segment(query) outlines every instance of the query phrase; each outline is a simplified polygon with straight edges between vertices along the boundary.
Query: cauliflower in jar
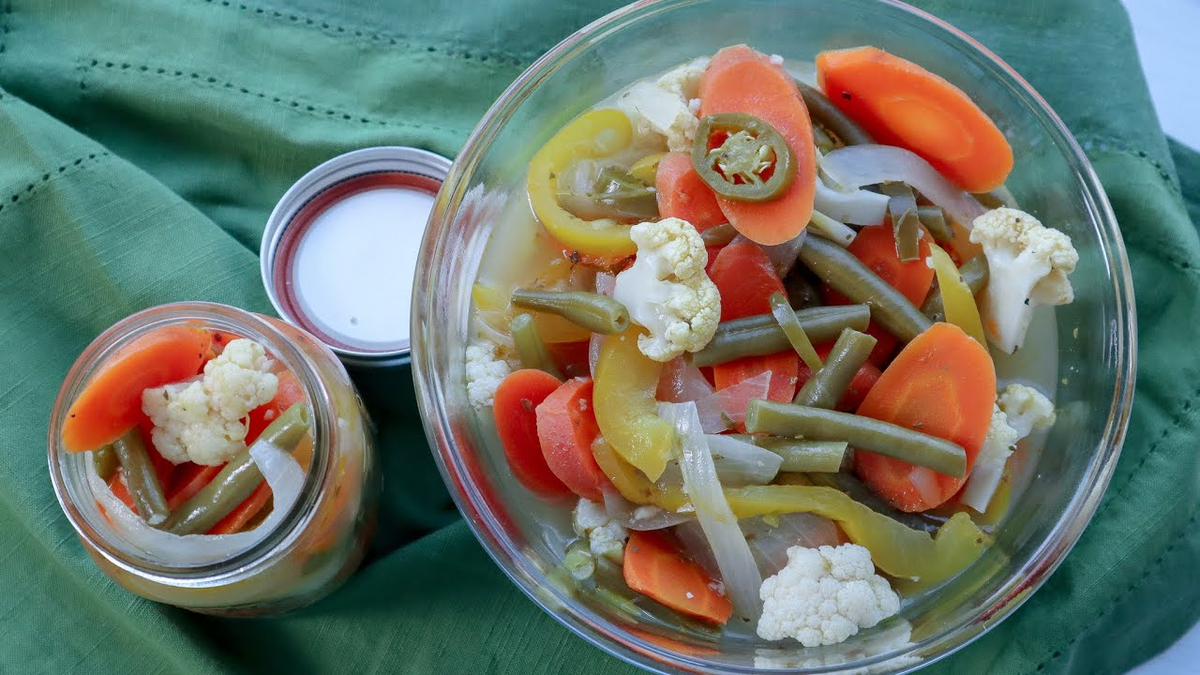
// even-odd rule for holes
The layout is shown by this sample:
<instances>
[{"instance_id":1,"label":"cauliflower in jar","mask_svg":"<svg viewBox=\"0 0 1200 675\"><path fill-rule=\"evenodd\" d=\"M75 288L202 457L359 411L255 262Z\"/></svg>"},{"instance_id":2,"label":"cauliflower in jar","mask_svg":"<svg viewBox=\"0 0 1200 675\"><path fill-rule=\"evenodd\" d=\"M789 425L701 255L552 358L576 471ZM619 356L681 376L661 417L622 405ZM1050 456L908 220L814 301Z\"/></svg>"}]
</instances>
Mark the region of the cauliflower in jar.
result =
<instances>
[{"instance_id":1,"label":"cauliflower in jar","mask_svg":"<svg viewBox=\"0 0 1200 675\"><path fill-rule=\"evenodd\" d=\"M959 500L963 504L980 513L985 512L997 490L1008 460L1018 442L1030 434L1035 429L1044 429L1054 424L1056 417L1053 405L1046 396L1029 386L1020 384L1010 384L999 394L984 443Z\"/></svg>"},{"instance_id":2,"label":"cauliflower in jar","mask_svg":"<svg viewBox=\"0 0 1200 675\"><path fill-rule=\"evenodd\" d=\"M625 544L628 534L625 527L610 517L603 505L581 498L573 513L573 529L581 537L586 538L592 555L607 558L618 565L623 562Z\"/></svg>"},{"instance_id":3,"label":"cauliflower in jar","mask_svg":"<svg viewBox=\"0 0 1200 675\"><path fill-rule=\"evenodd\" d=\"M513 369L510 363L503 358L496 344L486 340L476 340L468 345L465 352L465 376L469 401L476 409L488 406L493 403L496 390L501 382Z\"/></svg>"},{"instance_id":4,"label":"cauliflower in jar","mask_svg":"<svg viewBox=\"0 0 1200 675\"><path fill-rule=\"evenodd\" d=\"M825 546L815 549L796 546L787 549L788 563L779 573L765 580L759 591L764 604L757 630L759 637L768 640L796 639L805 647L836 644L845 641L863 628L870 628L899 611L899 598L885 579L877 575L869 551L864 547L852 544L843 544L837 547Z\"/></svg>"},{"instance_id":5,"label":"cauliflower in jar","mask_svg":"<svg viewBox=\"0 0 1200 675\"><path fill-rule=\"evenodd\" d=\"M673 69L653 81L639 81L616 99L616 106L630 118L635 130L639 136L655 134L665 137L668 149L673 152L689 152L699 121L697 116L698 108L699 82L709 62L709 58L701 57Z\"/></svg>"},{"instance_id":6,"label":"cauliflower in jar","mask_svg":"<svg viewBox=\"0 0 1200 675\"><path fill-rule=\"evenodd\" d=\"M989 266L989 279L981 305L982 319L990 342L1006 353L1012 354L1022 345L1036 306L1043 305L1056 306L1073 302L1074 294L1068 276L1074 269L1080 258L1069 236L1055 229L1047 227L1032 215L1016 209L1001 207L975 218L969 241L981 245Z\"/></svg>"},{"instance_id":7,"label":"cauliflower in jar","mask_svg":"<svg viewBox=\"0 0 1200 675\"><path fill-rule=\"evenodd\" d=\"M278 387L278 377L270 371L273 365L261 344L245 339L234 339L227 345L221 354L207 363L201 379L146 389L142 395L142 407L153 423L152 438L156 449L167 459L176 464L190 461L201 465L219 465L231 459L246 448L244 440L247 432L246 418L250 411L268 402L275 397Z\"/></svg>"},{"instance_id":8,"label":"cauliflower in jar","mask_svg":"<svg viewBox=\"0 0 1200 675\"><path fill-rule=\"evenodd\" d=\"M638 349L654 361L667 362L686 352L696 352L708 344L715 332L720 319L721 307L719 290L704 271L708 260L703 240L692 225L685 220L671 217L655 222L644 222L630 228L630 234L637 247L637 256L633 265L617 276L612 296L627 308L632 322L647 329L648 335L639 336Z\"/></svg>"}]
</instances>

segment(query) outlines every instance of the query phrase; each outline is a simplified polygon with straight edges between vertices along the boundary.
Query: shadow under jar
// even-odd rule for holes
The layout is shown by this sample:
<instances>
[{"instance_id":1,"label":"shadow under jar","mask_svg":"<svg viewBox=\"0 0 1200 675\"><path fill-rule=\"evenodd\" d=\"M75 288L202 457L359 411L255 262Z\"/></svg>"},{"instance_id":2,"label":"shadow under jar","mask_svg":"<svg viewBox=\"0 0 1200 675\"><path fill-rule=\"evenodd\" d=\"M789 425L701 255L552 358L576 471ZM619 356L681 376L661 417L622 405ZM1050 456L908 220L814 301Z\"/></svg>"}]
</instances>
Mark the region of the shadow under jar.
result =
<instances>
[{"instance_id":1,"label":"shadow under jar","mask_svg":"<svg viewBox=\"0 0 1200 675\"><path fill-rule=\"evenodd\" d=\"M310 335L281 321L224 305L198 302L165 305L141 311L115 324L92 342L67 374L51 415L48 442L49 469L58 501L89 554L111 579L139 596L203 613L248 616L279 613L305 606L326 595L348 578L362 559L367 541L374 529L380 482L367 415L345 369L331 351ZM257 525L228 536L191 535L178 537L153 530L118 502L94 468L93 452L67 452L62 433L68 410L100 369L118 350L153 330L182 323L246 338L262 345L270 358L295 376L310 409L309 430L292 455L302 472L300 476L292 466L293 488L283 495L276 491L272 512Z\"/></svg>"}]
</instances>

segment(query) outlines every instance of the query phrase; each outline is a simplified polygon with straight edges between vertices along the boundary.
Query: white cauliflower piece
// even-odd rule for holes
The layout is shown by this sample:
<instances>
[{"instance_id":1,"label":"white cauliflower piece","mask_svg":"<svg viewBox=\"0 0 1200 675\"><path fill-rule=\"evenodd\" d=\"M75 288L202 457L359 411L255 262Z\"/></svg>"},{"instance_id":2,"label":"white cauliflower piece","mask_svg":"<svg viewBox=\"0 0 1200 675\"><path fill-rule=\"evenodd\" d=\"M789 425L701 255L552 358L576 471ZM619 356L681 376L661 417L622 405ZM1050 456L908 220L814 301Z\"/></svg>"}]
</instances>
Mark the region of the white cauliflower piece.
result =
<instances>
[{"instance_id":1,"label":"white cauliflower piece","mask_svg":"<svg viewBox=\"0 0 1200 675\"><path fill-rule=\"evenodd\" d=\"M503 379L513 371L511 365L499 355L497 346L492 342L484 340L477 340L468 345L465 352L465 375L469 401L476 408L482 408L493 403L496 390Z\"/></svg>"},{"instance_id":2,"label":"white cauliflower piece","mask_svg":"<svg viewBox=\"0 0 1200 675\"><path fill-rule=\"evenodd\" d=\"M1000 393L984 443L960 498L960 502L980 513L985 512L998 487L1008 460L1018 442L1030 434L1033 429L1047 428L1055 422L1056 416L1053 404L1043 394L1028 386L1020 384L1010 384Z\"/></svg>"},{"instance_id":3,"label":"white cauliflower piece","mask_svg":"<svg viewBox=\"0 0 1200 675\"><path fill-rule=\"evenodd\" d=\"M969 239L981 245L989 265L989 279L981 306L985 326L990 342L1003 351L1011 354L1022 345L1036 305L1063 305L1073 301L1074 295L1067 275L1074 271L1079 258L1069 236L1055 229L1047 227L1028 213L1003 206L976 217Z\"/></svg>"},{"instance_id":4,"label":"white cauliflower piece","mask_svg":"<svg viewBox=\"0 0 1200 675\"><path fill-rule=\"evenodd\" d=\"M143 391L142 407L153 423L152 438L156 449L166 458L176 464L188 461L204 465L220 465L247 448L244 441L247 431L246 418L250 411L268 402L276 396L279 378L269 371L273 364L260 344L244 338L230 341L221 354L206 364L203 379L171 384Z\"/></svg>"},{"instance_id":5,"label":"white cauliflower piece","mask_svg":"<svg viewBox=\"0 0 1200 675\"><path fill-rule=\"evenodd\" d=\"M780 640L791 637L808 647L841 643L857 633L860 628L870 628L899 611L899 599L886 580L877 574L869 552L866 548L852 544L843 544L837 547L825 546L815 549L796 546L787 549L788 563L779 573L765 580L760 589L760 596L764 603L757 630L759 637L768 640Z\"/></svg>"},{"instance_id":6,"label":"white cauliflower piece","mask_svg":"<svg viewBox=\"0 0 1200 675\"><path fill-rule=\"evenodd\" d=\"M668 362L685 352L695 352L707 345L715 333L721 312L720 293L705 271L708 259L703 240L692 224L677 218L666 218L656 222L644 222L632 227L629 234L637 246L637 255L634 264L617 276L612 296L629 310L631 321L648 329L649 335L639 337L638 347L641 352L655 361Z\"/></svg>"},{"instance_id":7,"label":"white cauliflower piece","mask_svg":"<svg viewBox=\"0 0 1200 675\"><path fill-rule=\"evenodd\" d=\"M710 60L704 56L674 68L652 82L646 81L639 82L618 97L615 105L629 116L637 133L642 136L656 134L666 138L668 149L674 152L689 152L698 125L697 110L693 110L690 103L698 97L700 80Z\"/></svg>"},{"instance_id":8,"label":"white cauliflower piece","mask_svg":"<svg viewBox=\"0 0 1200 675\"><path fill-rule=\"evenodd\" d=\"M852 648L841 647L829 649L791 648L769 648L761 647L756 650L755 669L813 669L843 666L852 661L868 659L883 653L914 646L911 640L911 624L903 619L899 619L886 627L863 636ZM883 662L859 668L838 671L844 675L870 675L886 672L893 672L920 663L920 658L910 655L901 655Z\"/></svg>"},{"instance_id":9,"label":"white cauliflower piece","mask_svg":"<svg viewBox=\"0 0 1200 675\"><path fill-rule=\"evenodd\" d=\"M1045 429L1053 425L1057 419L1053 403L1043 394L1030 386L1015 383L1007 385L998 397L998 406L1007 416L1009 426L1017 432L1022 439L1027 436L1035 429Z\"/></svg>"},{"instance_id":10,"label":"white cauliflower piece","mask_svg":"<svg viewBox=\"0 0 1200 675\"><path fill-rule=\"evenodd\" d=\"M594 556L605 557L618 564L623 563L624 548L628 535L626 528L614 519L609 517L603 505L581 498L573 513L573 527L577 535L588 540L589 548Z\"/></svg>"}]
</instances>

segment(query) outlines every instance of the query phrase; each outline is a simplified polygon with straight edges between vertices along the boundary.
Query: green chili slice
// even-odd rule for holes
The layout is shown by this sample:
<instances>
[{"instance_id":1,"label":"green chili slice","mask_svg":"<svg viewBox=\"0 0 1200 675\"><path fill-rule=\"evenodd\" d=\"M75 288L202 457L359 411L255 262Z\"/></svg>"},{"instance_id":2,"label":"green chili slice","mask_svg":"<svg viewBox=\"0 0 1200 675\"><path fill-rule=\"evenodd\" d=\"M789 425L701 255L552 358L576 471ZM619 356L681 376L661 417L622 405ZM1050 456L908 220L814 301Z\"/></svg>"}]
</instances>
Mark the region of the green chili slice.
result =
<instances>
[{"instance_id":1,"label":"green chili slice","mask_svg":"<svg viewBox=\"0 0 1200 675\"><path fill-rule=\"evenodd\" d=\"M893 229L897 255L902 262L910 262L920 258L919 243L921 232L921 225L914 193L907 184L898 183L886 183L880 186L880 192L889 197L888 211Z\"/></svg>"},{"instance_id":2,"label":"green chili slice","mask_svg":"<svg viewBox=\"0 0 1200 675\"><path fill-rule=\"evenodd\" d=\"M811 341L801 325L792 307L782 293L776 291L768 298L772 313L793 348L809 368L815 373L822 367L822 362Z\"/></svg>"},{"instance_id":3,"label":"green chili slice","mask_svg":"<svg viewBox=\"0 0 1200 675\"><path fill-rule=\"evenodd\" d=\"M720 113L705 117L700 122L692 149L692 163L699 176L719 195L735 201L760 202L776 199L785 193L795 178L796 170L794 153L782 135L764 120L744 113ZM714 134L727 135L718 147L710 149L710 141Z\"/></svg>"}]
</instances>

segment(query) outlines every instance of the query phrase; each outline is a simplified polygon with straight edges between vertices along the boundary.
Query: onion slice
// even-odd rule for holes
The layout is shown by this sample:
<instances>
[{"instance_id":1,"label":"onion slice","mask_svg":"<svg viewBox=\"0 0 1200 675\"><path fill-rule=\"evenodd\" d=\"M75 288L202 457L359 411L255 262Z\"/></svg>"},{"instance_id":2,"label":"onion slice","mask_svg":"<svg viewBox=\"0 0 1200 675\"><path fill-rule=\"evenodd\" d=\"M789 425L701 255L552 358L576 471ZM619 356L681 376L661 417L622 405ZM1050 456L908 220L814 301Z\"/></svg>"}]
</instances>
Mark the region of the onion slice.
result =
<instances>
[{"instance_id":1,"label":"onion slice","mask_svg":"<svg viewBox=\"0 0 1200 675\"><path fill-rule=\"evenodd\" d=\"M659 414L675 424L681 448L680 466L683 474L684 488L690 499L720 572L725 591L738 615L755 626L762 610L759 595L762 578L749 546L727 501L717 474L707 439L701 429L695 403L687 402L679 404L659 404Z\"/></svg>"},{"instance_id":2,"label":"onion slice","mask_svg":"<svg viewBox=\"0 0 1200 675\"><path fill-rule=\"evenodd\" d=\"M765 399L768 394L772 371L767 371L740 383L717 391L710 395L695 402L699 417L701 427L704 433L714 434L739 428L744 423L748 402L753 399Z\"/></svg>"},{"instance_id":3,"label":"onion slice","mask_svg":"<svg viewBox=\"0 0 1200 675\"><path fill-rule=\"evenodd\" d=\"M787 549L797 545L809 548L818 548L823 545L837 546L839 542L838 527L829 519L810 513L791 513L781 515L769 522L762 517L746 519L739 521L763 577L776 575L788 563Z\"/></svg>"},{"instance_id":4,"label":"onion slice","mask_svg":"<svg viewBox=\"0 0 1200 675\"><path fill-rule=\"evenodd\" d=\"M766 485L778 474L783 458L770 451L731 436L717 435L706 435L705 439L712 454L719 478L723 485L730 487L738 487L748 485Z\"/></svg>"},{"instance_id":5,"label":"onion slice","mask_svg":"<svg viewBox=\"0 0 1200 675\"><path fill-rule=\"evenodd\" d=\"M975 218L988 211L976 198L954 185L923 159L911 151L902 148L882 145L855 145L837 149L824 156L821 166L833 180L848 188L856 188L888 182L903 182L917 190L925 197L941 208L963 227L970 228ZM836 218L833 214L817 206L822 212Z\"/></svg>"},{"instance_id":6,"label":"onion slice","mask_svg":"<svg viewBox=\"0 0 1200 675\"><path fill-rule=\"evenodd\" d=\"M603 494L606 512L609 518L615 520L627 529L642 531L657 530L675 526L693 519L695 514L668 511L653 505L639 505L626 499L613 489L606 489Z\"/></svg>"},{"instance_id":7,"label":"onion slice","mask_svg":"<svg viewBox=\"0 0 1200 675\"><path fill-rule=\"evenodd\" d=\"M676 403L703 399L713 394L714 389L698 368L690 363L687 358L681 356L666 363L662 370L656 394L657 400Z\"/></svg>"}]
</instances>

